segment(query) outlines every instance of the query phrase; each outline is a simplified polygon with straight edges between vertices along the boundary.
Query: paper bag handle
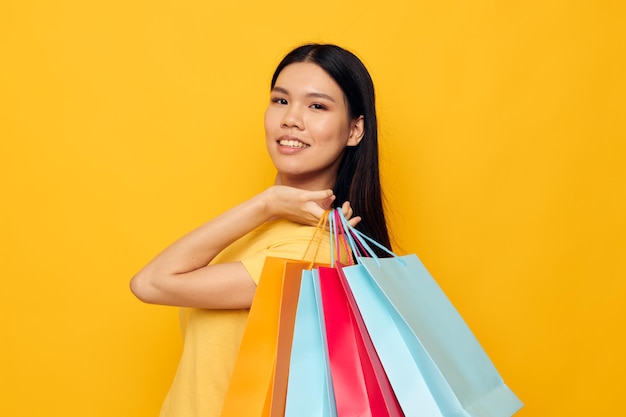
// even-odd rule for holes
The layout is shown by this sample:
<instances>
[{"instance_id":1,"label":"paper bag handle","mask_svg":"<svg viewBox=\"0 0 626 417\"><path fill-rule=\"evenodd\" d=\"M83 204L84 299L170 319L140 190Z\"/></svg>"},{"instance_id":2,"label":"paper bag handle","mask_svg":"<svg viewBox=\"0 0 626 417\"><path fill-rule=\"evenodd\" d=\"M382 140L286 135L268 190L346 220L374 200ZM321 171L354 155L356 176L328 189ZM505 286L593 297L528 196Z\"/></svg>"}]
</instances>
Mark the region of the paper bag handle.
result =
<instances>
[{"instance_id":1,"label":"paper bag handle","mask_svg":"<svg viewBox=\"0 0 626 417\"><path fill-rule=\"evenodd\" d=\"M305 259L314 241L316 241L315 250L312 261L307 269L311 270L313 267L317 258L321 244L322 236L323 231L326 229L328 220L328 213L330 213L330 210L325 210L323 215L320 218L316 226L313 234L309 242L302 258Z\"/></svg>"},{"instance_id":2,"label":"paper bag handle","mask_svg":"<svg viewBox=\"0 0 626 417\"><path fill-rule=\"evenodd\" d=\"M361 256L365 256L373 258L378 266L380 267L379 258L368 243L368 242L381 249L393 257L401 263L405 264L404 260L387 248L372 238L364 234L349 224L342 211L338 209L335 209L336 215L342 223L344 234L349 242L350 247L357 257Z\"/></svg>"}]
</instances>

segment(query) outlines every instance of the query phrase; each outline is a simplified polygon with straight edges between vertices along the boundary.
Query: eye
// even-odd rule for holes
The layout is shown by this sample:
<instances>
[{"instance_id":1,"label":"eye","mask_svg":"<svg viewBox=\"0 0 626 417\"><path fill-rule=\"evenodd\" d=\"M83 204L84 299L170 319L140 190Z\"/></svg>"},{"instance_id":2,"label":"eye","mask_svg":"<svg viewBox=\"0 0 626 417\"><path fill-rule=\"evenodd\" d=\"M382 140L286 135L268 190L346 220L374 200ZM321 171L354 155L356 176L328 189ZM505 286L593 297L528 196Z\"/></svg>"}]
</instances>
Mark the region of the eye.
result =
<instances>
[{"instance_id":1,"label":"eye","mask_svg":"<svg viewBox=\"0 0 626 417\"><path fill-rule=\"evenodd\" d=\"M271 102L274 103L282 105L284 105L288 104L287 100L283 98L279 97L273 97L272 99L271 97Z\"/></svg>"},{"instance_id":2,"label":"eye","mask_svg":"<svg viewBox=\"0 0 626 417\"><path fill-rule=\"evenodd\" d=\"M328 108L322 104L316 103L313 104L312 103L310 107L317 110L325 110Z\"/></svg>"}]
</instances>

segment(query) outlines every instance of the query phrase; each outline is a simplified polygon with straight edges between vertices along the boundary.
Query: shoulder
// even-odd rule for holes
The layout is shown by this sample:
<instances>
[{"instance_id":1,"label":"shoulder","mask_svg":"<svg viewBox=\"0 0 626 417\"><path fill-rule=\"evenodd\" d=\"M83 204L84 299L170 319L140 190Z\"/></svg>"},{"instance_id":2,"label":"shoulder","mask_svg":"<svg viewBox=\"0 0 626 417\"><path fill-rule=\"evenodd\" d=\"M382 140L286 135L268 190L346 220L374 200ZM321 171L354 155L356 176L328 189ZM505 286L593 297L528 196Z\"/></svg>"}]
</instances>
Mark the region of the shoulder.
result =
<instances>
[{"instance_id":1,"label":"shoulder","mask_svg":"<svg viewBox=\"0 0 626 417\"><path fill-rule=\"evenodd\" d=\"M214 259L214 263L241 261L248 271L255 282L257 282L266 257L276 257L297 260L316 260L322 263L329 263L330 254L329 237L327 231L322 231L314 227L299 224L286 220L281 219L265 223L232 244L228 247Z\"/></svg>"},{"instance_id":2,"label":"shoulder","mask_svg":"<svg viewBox=\"0 0 626 417\"><path fill-rule=\"evenodd\" d=\"M329 242L328 232L320 231L315 227L299 224L283 219L277 219L277 220L266 222L231 244L215 258L214 263L242 260L261 252L279 252L283 255L293 252L294 256L302 257L307 247L312 241L319 242Z\"/></svg>"},{"instance_id":3,"label":"shoulder","mask_svg":"<svg viewBox=\"0 0 626 417\"><path fill-rule=\"evenodd\" d=\"M322 234L326 234L326 232L318 231L316 227L308 226L296 223L283 219L279 219L274 221L266 222L254 231L250 238L265 242L270 247L282 244L287 244L291 242L309 242L313 239Z\"/></svg>"}]
</instances>

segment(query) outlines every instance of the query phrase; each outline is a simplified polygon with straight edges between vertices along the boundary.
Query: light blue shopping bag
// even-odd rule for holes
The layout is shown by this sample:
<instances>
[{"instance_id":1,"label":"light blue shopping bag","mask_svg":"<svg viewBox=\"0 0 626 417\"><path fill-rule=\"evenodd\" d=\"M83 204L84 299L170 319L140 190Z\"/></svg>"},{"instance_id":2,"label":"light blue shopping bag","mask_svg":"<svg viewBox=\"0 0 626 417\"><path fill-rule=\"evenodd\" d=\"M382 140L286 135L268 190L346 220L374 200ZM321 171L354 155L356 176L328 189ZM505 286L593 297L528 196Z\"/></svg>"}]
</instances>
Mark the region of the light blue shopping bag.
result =
<instances>
[{"instance_id":1,"label":"light blue shopping bag","mask_svg":"<svg viewBox=\"0 0 626 417\"><path fill-rule=\"evenodd\" d=\"M357 254L358 265L343 267L343 272L355 298L376 349L398 399L406 416L441 417L509 417L522 408L522 403L506 385L491 361L460 315L416 255L398 256L389 252L393 258L376 258L367 243L389 250L352 228L343 218L342 222L351 246Z\"/></svg>"},{"instance_id":2,"label":"light blue shopping bag","mask_svg":"<svg viewBox=\"0 0 626 417\"><path fill-rule=\"evenodd\" d=\"M321 305L321 294L319 288L319 278L317 270L303 270L292 345L285 411L285 417L337 417L325 339L323 311Z\"/></svg>"}]
</instances>

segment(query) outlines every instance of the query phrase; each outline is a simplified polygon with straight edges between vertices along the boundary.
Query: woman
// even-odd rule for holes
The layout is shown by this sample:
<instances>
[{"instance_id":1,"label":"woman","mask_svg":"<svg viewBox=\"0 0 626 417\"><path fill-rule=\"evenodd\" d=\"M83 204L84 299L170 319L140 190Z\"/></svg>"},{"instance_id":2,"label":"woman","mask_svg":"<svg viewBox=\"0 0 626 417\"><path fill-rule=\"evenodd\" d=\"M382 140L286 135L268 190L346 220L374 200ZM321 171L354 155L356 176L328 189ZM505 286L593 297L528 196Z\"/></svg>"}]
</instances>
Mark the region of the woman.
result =
<instances>
[{"instance_id":1,"label":"woman","mask_svg":"<svg viewBox=\"0 0 626 417\"><path fill-rule=\"evenodd\" d=\"M339 202L350 223L389 248L389 239L383 211L379 177L377 126L373 85L368 72L359 59L351 53L335 45L310 44L296 48L281 61L272 77L270 100L265 116L266 146L277 172L275 185L201 226L171 245L143 268L131 281L131 290L141 300L150 303L187 307L180 311L184 335L184 348L176 375L161 412L161 416L219 416L247 316L265 257L273 256L295 259L302 258L319 218L335 202ZM328 242L324 241L319 252L326 256L318 261L328 262Z\"/></svg>"}]
</instances>

